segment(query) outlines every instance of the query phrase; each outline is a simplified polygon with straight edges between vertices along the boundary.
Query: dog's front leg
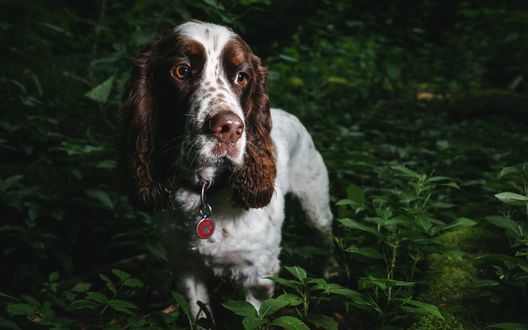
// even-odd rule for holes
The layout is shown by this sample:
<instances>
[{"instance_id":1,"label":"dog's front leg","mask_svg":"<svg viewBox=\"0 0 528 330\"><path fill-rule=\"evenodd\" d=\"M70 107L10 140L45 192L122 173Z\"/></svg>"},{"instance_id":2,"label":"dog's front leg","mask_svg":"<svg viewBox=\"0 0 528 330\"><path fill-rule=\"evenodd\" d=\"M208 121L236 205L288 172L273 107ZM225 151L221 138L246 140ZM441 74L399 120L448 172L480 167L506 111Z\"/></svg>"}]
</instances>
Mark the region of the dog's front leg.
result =
<instances>
[{"instance_id":1,"label":"dog's front leg","mask_svg":"<svg viewBox=\"0 0 528 330\"><path fill-rule=\"evenodd\" d=\"M212 315L211 310L209 303L209 298L206 286L204 281L200 277L193 274L188 274L182 278L182 283L184 291L189 301L189 306L191 313L196 320L206 317L206 312L198 305L198 301L204 304L208 309L210 315Z\"/></svg>"},{"instance_id":2,"label":"dog's front leg","mask_svg":"<svg viewBox=\"0 0 528 330\"><path fill-rule=\"evenodd\" d=\"M246 297L246 301L250 302L255 308L258 311L263 301L272 297L274 290L274 282L269 279L260 278L255 281L249 281L244 284L244 288Z\"/></svg>"}]
</instances>

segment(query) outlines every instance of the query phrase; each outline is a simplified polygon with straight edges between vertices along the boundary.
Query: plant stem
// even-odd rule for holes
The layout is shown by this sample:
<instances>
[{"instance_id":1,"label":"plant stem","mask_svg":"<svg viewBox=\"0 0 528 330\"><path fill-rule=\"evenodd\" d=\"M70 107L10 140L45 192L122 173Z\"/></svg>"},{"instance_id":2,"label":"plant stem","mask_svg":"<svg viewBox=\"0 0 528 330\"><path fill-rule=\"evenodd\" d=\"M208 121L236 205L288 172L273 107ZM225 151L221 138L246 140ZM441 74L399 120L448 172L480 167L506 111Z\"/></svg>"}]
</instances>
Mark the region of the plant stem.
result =
<instances>
[{"instance_id":1,"label":"plant stem","mask_svg":"<svg viewBox=\"0 0 528 330\"><path fill-rule=\"evenodd\" d=\"M91 51L93 58L96 58L98 51L98 42L101 29L101 25L106 13L107 1L108 0L101 0L101 4L100 9L98 21L96 27L95 25L94 34L94 39ZM95 79L95 75L94 71L95 67L93 63L93 61L90 65L88 74L90 78L90 79L94 80Z\"/></svg>"},{"instance_id":2,"label":"plant stem","mask_svg":"<svg viewBox=\"0 0 528 330\"><path fill-rule=\"evenodd\" d=\"M112 298L109 300L111 300L115 299L118 295L123 286L122 283L121 284L118 289L117 289L115 294L113 294ZM109 305L107 302L104 307L100 313L100 315L103 315L106 310L108 309Z\"/></svg>"},{"instance_id":3,"label":"plant stem","mask_svg":"<svg viewBox=\"0 0 528 330\"><path fill-rule=\"evenodd\" d=\"M399 242L397 239L392 250L392 254L391 263L388 274L387 275L387 279L390 280L392 279L394 274L396 262L397 252ZM388 306L391 300L392 288L392 286L389 286L387 296L387 306Z\"/></svg>"},{"instance_id":4,"label":"plant stem","mask_svg":"<svg viewBox=\"0 0 528 330\"><path fill-rule=\"evenodd\" d=\"M417 262L418 262L420 258L418 254L417 253L416 257L413 257L413 263L408 281L413 281L414 275L414 273L416 269Z\"/></svg>"},{"instance_id":5,"label":"plant stem","mask_svg":"<svg viewBox=\"0 0 528 330\"><path fill-rule=\"evenodd\" d=\"M525 183L524 186L525 196L528 197L528 184ZM528 221L528 202L526 205L526 215Z\"/></svg>"}]
</instances>

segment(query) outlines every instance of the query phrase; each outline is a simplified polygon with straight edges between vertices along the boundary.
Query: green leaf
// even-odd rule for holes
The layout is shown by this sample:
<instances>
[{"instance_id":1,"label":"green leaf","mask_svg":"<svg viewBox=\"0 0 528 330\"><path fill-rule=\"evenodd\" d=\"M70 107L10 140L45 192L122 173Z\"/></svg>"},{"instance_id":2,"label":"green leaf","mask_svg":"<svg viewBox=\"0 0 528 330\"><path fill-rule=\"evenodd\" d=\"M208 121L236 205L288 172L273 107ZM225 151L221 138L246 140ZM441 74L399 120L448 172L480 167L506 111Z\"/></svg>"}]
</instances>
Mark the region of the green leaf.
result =
<instances>
[{"instance_id":1,"label":"green leaf","mask_svg":"<svg viewBox=\"0 0 528 330\"><path fill-rule=\"evenodd\" d=\"M498 281L492 280L476 280L470 285L473 288L492 287L501 285L500 284Z\"/></svg>"},{"instance_id":2,"label":"green leaf","mask_svg":"<svg viewBox=\"0 0 528 330\"><path fill-rule=\"evenodd\" d=\"M86 298L92 300L101 304L105 304L106 303L108 299L105 294L98 292L89 291L86 295Z\"/></svg>"},{"instance_id":3,"label":"green leaf","mask_svg":"<svg viewBox=\"0 0 528 330\"><path fill-rule=\"evenodd\" d=\"M303 299L300 297L296 295L287 293L283 293L285 294L279 295L276 299L278 300L285 301L289 304L287 305L296 306L297 306L303 303Z\"/></svg>"},{"instance_id":4,"label":"green leaf","mask_svg":"<svg viewBox=\"0 0 528 330\"><path fill-rule=\"evenodd\" d=\"M21 301L15 297L5 293L1 291L0 292L0 298L7 298L11 300L17 301Z\"/></svg>"},{"instance_id":5,"label":"green leaf","mask_svg":"<svg viewBox=\"0 0 528 330\"><path fill-rule=\"evenodd\" d=\"M116 168L117 164L117 162L113 160L101 160L103 161L99 161L95 166L98 168L106 169L108 170L112 170Z\"/></svg>"},{"instance_id":6,"label":"green leaf","mask_svg":"<svg viewBox=\"0 0 528 330\"><path fill-rule=\"evenodd\" d=\"M38 300L33 297L29 295L25 295L25 294L20 297L27 303L36 306L40 306L40 304Z\"/></svg>"},{"instance_id":7,"label":"green leaf","mask_svg":"<svg viewBox=\"0 0 528 330\"><path fill-rule=\"evenodd\" d=\"M336 206L353 206L355 205L354 202L349 199L343 199L336 202Z\"/></svg>"},{"instance_id":8,"label":"green leaf","mask_svg":"<svg viewBox=\"0 0 528 330\"><path fill-rule=\"evenodd\" d=\"M73 292L81 293L85 292L90 289L91 285L92 284L84 282L80 282L78 283L69 290Z\"/></svg>"},{"instance_id":9,"label":"green leaf","mask_svg":"<svg viewBox=\"0 0 528 330\"><path fill-rule=\"evenodd\" d=\"M121 282L122 282L132 277L129 273L122 271L118 269L111 269L112 273L118 277Z\"/></svg>"},{"instance_id":10,"label":"green leaf","mask_svg":"<svg viewBox=\"0 0 528 330\"><path fill-rule=\"evenodd\" d=\"M499 261L503 263L508 269L512 269L519 266L521 262L523 259L507 255L501 254L486 254L488 255L484 255L476 257L475 260L480 261L480 260L489 261Z\"/></svg>"},{"instance_id":11,"label":"green leaf","mask_svg":"<svg viewBox=\"0 0 528 330\"><path fill-rule=\"evenodd\" d=\"M181 306L184 312L185 313L189 313L190 310L189 307L187 300L180 294L174 291L173 290L171 294L173 298L180 306Z\"/></svg>"},{"instance_id":12,"label":"green leaf","mask_svg":"<svg viewBox=\"0 0 528 330\"><path fill-rule=\"evenodd\" d=\"M107 288L114 294L118 293L117 292L117 289L111 280L107 276L103 274L99 274L99 277L104 281Z\"/></svg>"},{"instance_id":13,"label":"green leaf","mask_svg":"<svg viewBox=\"0 0 528 330\"><path fill-rule=\"evenodd\" d=\"M189 305L187 301L182 295L175 291L172 291L171 294L173 298L176 302L181 308L183 312L186 316L188 320L191 327L192 329L192 323L194 316L192 316L190 310Z\"/></svg>"},{"instance_id":14,"label":"green leaf","mask_svg":"<svg viewBox=\"0 0 528 330\"><path fill-rule=\"evenodd\" d=\"M330 84L342 85L346 85L350 83L348 81L346 78L337 76L327 76L329 77L325 77L324 82Z\"/></svg>"},{"instance_id":15,"label":"green leaf","mask_svg":"<svg viewBox=\"0 0 528 330\"><path fill-rule=\"evenodd\" d=\"M501 216L487 216L485 219L490 223L496 226L504 229L511 234L513 234L516 236L523 236L523 232L521 229L520 225L515 221L509 218L508 218Z\"/></svg>"},{"instance_id":16,"label":"green leaf","mask_svg":"<svg viewBox=\"0 0 528 330\"><path fill-rule=\"evenodd\" d=\"M259 329L260 326L264 324L265 321L261 319L253 317L247 317L243 319L242 323L245 330L254 330Z\"/></svg>"},{"instance_id":17,"label":"green leaf","mask_svg":"<svg viewBox=\"0 0 528 330\"><path fill-rule=\"evenodd\" d=\"M18 184L20 180L22 180L24 176L22 175L15 175L10 177L9 177L4 180L1 180L0 178L0 191L5 191L14 186Z\"/></svg>"},{"instance_id":18,"label":"green leaf","mask_svg":"<svg viewBox=\"0 0 528 330\"><path fill-rule=\"evenodd\" d=\"M358 230L366 232L374 235L377 237L381 237L381 233L376 230L365 225L361 224L356 221L355 221L351 219L345 218L343 219L339 219L338 221L346 227L350 229Z\"/></svg>"},{"instance_id":19,"label":"green leaf","mask_svg":"<svg viewBox=\"0 0 528 330\"><path fill-rule=\"evenodd\" d=\"M453 182L447 182L449 183L442 184L440 185L445 186L457 189L457 190L461 190L460 186L457 183Z\"/></svg>"},{"instance_id":20,"label":"green leaf","mask_svg":"<svg viewBox=\"0 0 528 330\"><path fill-rule=\"evenodd\" d=\"M273 298L265 300L262 304L259 310L259 317L263 318L276 312L286 306L290 304L289 303L288 299L284 297L280 298L279 297L277 298Z\"/></svg>"},{"instance_id":21,"label":"green leaf","mask_svg":"<svg viewBox=\"0 0 528 330\"><path fill-rule=\"evenodd\" d=\"M497 324L492 324L487 326L487 328L501 329L504 330L528 330L528 325L517 323L495 323Z\"/></svg>"},{"instance_id":22,"label":"green leaf","mask_svg":"<svg viewBox=\"0 0 528 330\"><path fill-rule=\"evenodd\" d=\"M364 309L371 305L367 299L364 295L357 291L347 288L335 283L327 283L325 279L317 278L319 279L314 279L308 282L314 284L313 289L318 290L322 290L326 294L334 294L344 296L352 300L352 301L356 306Z\"/></svg>"},{"instance_id":23,"label":"green leaf","mask_svg":"<svg viewBox=\"0 0 528 330\"><path fill-rule=\"evenodd\" d=\"M48 277L49 282L57 282L59 278L59 272L57 271L55 271L51 273L50 274Z\"/></svg>"},{"instance_id":24,"label":"green leaf","mask_svg":"<svg viewBox=\"0 0 528 330\"><path fill-rule=\"evenodd\" d=\"M426 181L426 182L431 183L435 182L451 180L451 178L443 176L435 176L433 177L429 177Z\"/></svg>"},{"instance_id":25,"label":"green leaf","mask_svg":"<svg viewBox=\"0 0 528 330\"><path fill-rule=\"evenodd\" d=\"M257 317L257 312L254 306L248 302L246 301L234 300L230 300L225 303L221 305L230 310L234 313L241 316L248 317Z\"/></svg>"},{"instance_id":26,"label":"green leaf","mask_svg":"<svg viewBox=\"0 0 528 330\"><path fill-rule=\"evenodd\" d=\"M291 316L282 316L272 321L271 325L279 326L284 328L287 330L309 330L309 327L299 319L295 317Z\"/></svg>"},{"instance_id":27,"label":"green leaf","mask_svg":"<svg viewBox=\"0 0 528 330\"><path fill-rule=\"evenodd\" d=\"M36 24L49 30L63 35L69 37L73 37L71 33L68 31L57 25L45 22L36 22Z\"/></svg>"},{"instance_id":28,"label":"green leaf","mask_svg":"<svg viewBox=\"0 0 528 330\"><path fill-rule=\"evenodd\" d=\"M386 67L387 76L393 81L395 81L399 79L401 74L401 69L397 66L393 64L387 64Z\"/></svg>"},{"instance_id":29,"label":"green leaf","mask_svg":"<svg viewBox=\"0 0 528 330\"><path fill-rule=\"evenodd\" d=\"M27 316L32 315L37 311L38 307L33 305L22 303L18 303L14 304L11 304L7 306L7 312L11 317L16 316Z\"/></svg>"},{"instance_id":30,"label":"green leaf","mask_svg":"<svg viewBox=\"0 0 528 330\"><path fill-rule=\"evenodd\" d=\"M338 328L337 322L332 318L325 315L317 314L313 315L308 316L308 321L318 327L321 328L329 330L337 330Z\"/></svg>"},{"instance_id":31,"label":"green leaf","mask_svg":"<svg viewBox=\"0 0 528 330\"><path fill-rule=\"evenodd\" d=\"M0 316L0 328L3 329L12 329L17 330L21 328L16 324L16 323L4 318Z\"/></svg>"},{"instance_id":32,"label":"green leaf","mask_svg":"<svg viewBox=\"0 0 528 330\"><path fill-rule=\"evenodd\" d=\"M268 276L267 278L272 280L277 283L283 286L289 287L294 289L298 289L300 286L300 282L294 280L290 280L279 277L280 276L273 276Z\"/></svg>"},{"instance_id":33,"label":"green leaf","mask_svg":"<svg viewBox=\"0 0 528 330\"><path fill-rule=\"evenodd\" d=\"M380 260L384 259L384 255L379 252L375 249L370 247L360 248L356 246L352 245L352 246L348 247L345 251L350 253L353 254L362 256L367 258L376 259L380 259Z\"/></svg>"},{"instance_id":34,"label":"green leaf","mask_svg":"<svg viewBox=\"0 0 528 330\"><path fill-rule=\"evenodd\" d=\"M521 171L519 167L517 166L509 166L511 167L506 167L501 170L498 177L501 178L505 176L514 175L516 175L520 173Z\"/></svg>"},{"instance_id":35,"label":"green leaf","mask_svg":"<svg viewBox=\"0 0 528 330\"><path fill-rule=\"evenodd\" d=\"M416 217L416 222L424 231L425 232L429 232L433 225L434 219L424 214L418 214Z\"/></svg>"},{"instance_id":36,"label":"green leaf","mask_svg":"<svg viewBox=\"0 0 528 330\"><path fill-rule=\"evenodd\" d=\"M339 295L351 298L357 298L358 296L362 296L360 292L347 288L346 288L338 284L333 283L329 283L326 292L333 294Z\"/></svg>"},{"instance_id":37,"label":"green leaf","mask_svg":"<svg viewBox=\"0 0 528 330\"><path fill-rule=\"evenodd\" d=\"M151 253L156 257L162 260L167 261L168 261L167 257L167 253L161 242L157 241L158 242L148 242L146 245L147 250Z\"/></svg>"},{"instance_id":38,"label":"green leaf","mask_svg":"<svg viewBox=\"0 0 528 330\"><path fill-rule=\"evenodd\" d=\"M81 299L82 300L76 300L66 307L67 312L68 311L86 309L95 310L98 305L93 301Z\"/></svg>"},{"instance_id":39,"label":"green leaf","mask_svg":"<svg viewBox=\"0 0 528 330\"><path fill-rule=\"evenodd\" d=\"M358 186L354 184L350 184L347 188L347 194L349 199L354 202L355 206L358 207L364 207L365 205L365 196L363 190Z\"/></svg>"},{"instance_id":40,"label":"green leaf","mask_svg":"<svg viewBox=\"0 0 528 330\"><path fill-rule=\"evenodd\" d=\"M101 205L108 209L112 210L113 208L113 203L108 194L102 190L97 188L87 188L86 190L85 188L85 193L89 196L98 201L102 204Z\"/></svg>"},{"instance_id":41,"label":"green leaf","mask_svg":"<svg viewBox=\"0 0 528 330\"><path fill-rule=\"evenodd\" d=\"M416 285L414 282L409 282L390 279L382 278L376 278L372 276L362 277L358 280L358 286L360 289L364 289L372 287L378 287L383 290L384 290L390 287L408 287Z\"/></svg>"},{"instance_id":42,"label":"green leaf","mask_svg":"<svg viewBox=\"0 0 528 330\"><path fill-rule=\"evenodd\" d=\"M286 60L284 61L295 63L299 61L295 58L285 54L280 54L277 56L281 59Z\"/></svg>"},{"instance_id":43,"label":"green leaf","mask_svg":"<svg viewBox=\"0 0 528 330\"><path fill-rule=\"evenodd\" d=\"M520 206L527 205L528 203L528 197L516 193L510 192L501 192L503 193L496 194L495 197L505 204L512 205Z\"/></svg>"},{"instance_id":44,"label":"green leaf","mask_svg":"<svg viewBox=\"0 0 528 330\"><path fill-rule=\"evenodd\" d=\"M128 278L123 282L123 286L131 288L141 288L144 286L143 282L136 278Z\"/></svg>"},{"instance_id":45,"label":"green leaf","mask_svg":"<svg viewBox=\"0 0 528 330\"><path fill-rule=\"evenodd\" d=\"M446 230L461 227L470 227L476 225L477 222L468 218L462 217L455 219L455 221L441 228L441 230Z\"/></svg>"},{"instance_id":46,"label":"green leaf","mask_svg":"<svg viewBox=\"0 0 528 330\"><path fill-rule=\"evenodd\" d=\"M302 282L307 278L307 274L305 270L303 268L296 266L290 267L286 266L285 269L297 279L301 282Z\"/></svg>"},{"instance_id":47,"label":"green leaf","mask_svg":"<svg viewBox=\"0 0 528 330\"><path fill-rule=\"evenodd\" d=\"M146 320L140 317L136 316L132 316L127 318L127 325L130 326L131 329L137 329L135 330L144 329L148 329ZM168 318L162 316L162 317L164 320L168 320ZM168 315L175 313L175 311L171 312Z\"/></svg>"},{"instance_id":48,"label":"green leaf","mask_svg":"<svg viewBox=\"0 0 528 330\"><path fill-rule=\"evenodd\" d=\"M398 165L394 165L396 166L391 166L391 170L392 169L399 173L400 175L416 179L418 179L422 176L419 174L409 169L404 166Z\"/></svg>"},{"instance_id":49,"label":"green leaf","mask_svg":"<svg viewBox=\"0 0 528 330\"><path fill-rule=\"evenodd\" d=\"M430 315L438 318L443 319L443 317L437 307L434 305L414 300L406 300L404 301L405 305L401 307L403 311L404 310L410 313L417 314L426 315Z\"/></svg>"},{"instance_id":50,"label":"green leaf","mask_svg":"<svg viewBox=\"0 0 528 330\"><path fill-rule=\"evenodd\" d=\"M117 311L125 313L131 315L135 315L131 310L139 309L137 308L139 307L134 304L127 301L115 299L111 299L113 300L108 300L107 303L111 308Z\"/></svg>"},{"instance_id":51,"label":"green leaf","mask_svg":"<svg viewBox=\"0 0 528 330\"><path fill-rule=\"evenodd\" d=\"M94 101L102 104L106 103L109 97L113 84L114 80L114 76L112 75L106 80L102 83L86 93L85 96L86 97L93 100Z\"/></svg>"}]
</instances>

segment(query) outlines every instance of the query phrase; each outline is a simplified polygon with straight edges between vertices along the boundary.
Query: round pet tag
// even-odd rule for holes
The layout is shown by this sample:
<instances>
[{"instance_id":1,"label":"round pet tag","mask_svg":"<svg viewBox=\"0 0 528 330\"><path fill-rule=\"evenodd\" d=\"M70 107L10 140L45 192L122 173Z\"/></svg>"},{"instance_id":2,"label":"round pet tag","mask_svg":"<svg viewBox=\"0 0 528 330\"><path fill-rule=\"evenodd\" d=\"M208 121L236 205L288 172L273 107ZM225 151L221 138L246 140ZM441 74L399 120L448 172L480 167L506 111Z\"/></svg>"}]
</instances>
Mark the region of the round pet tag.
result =
<instances>
[{"instance_id":1,"label":"round pet tag","mask_svg":"<svg viewBox=\"0 0 528 330\"><path fill-rule=\"evenodd\" d=\"M197 223L196 228L196 234L199 238L204 239L210 238L213 234L215 229L215 222L211 219L207 218L203 218Z\"/></svg>"}]
</instances>

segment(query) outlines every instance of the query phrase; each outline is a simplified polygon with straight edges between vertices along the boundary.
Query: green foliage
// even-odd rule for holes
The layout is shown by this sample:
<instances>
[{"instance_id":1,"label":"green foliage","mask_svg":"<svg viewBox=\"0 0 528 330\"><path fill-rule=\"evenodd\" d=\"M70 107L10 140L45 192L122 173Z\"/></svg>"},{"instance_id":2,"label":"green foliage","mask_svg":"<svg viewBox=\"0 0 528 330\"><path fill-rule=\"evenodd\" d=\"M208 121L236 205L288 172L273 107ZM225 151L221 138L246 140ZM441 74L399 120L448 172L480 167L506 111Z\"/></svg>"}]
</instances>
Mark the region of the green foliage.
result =
<instances>
[{"instance_id":1,"label":"green foliage","mask_svg":"<svg viewBox=\"0 0 528 330\"><path fill-rule=\"evenodd\" d=\"M434 218L433 212L440 202L436 190L442 187L446 189L459 188L450 178L435 176L425 176L400 165L381 170L393 178L404 177L406 181L403 186L388 192L384 197L377 195L367 199L356 185L348 189L350 197L355 199L340 201L340 214L352 216L356 219L344 218L338 220L345 228L345 237L335 239L342 252L343 261L348 283L357 278L357 286L363 297L363 305L374 319L379 319L382 326L387 322L392 322L402 318L404 314L426 314L441 318L443 317L435 306L414 299L416 287L415 279L418 265L429 253L443 251L442 246L436 238L443 231L459 227L472 226L475 222L464 218L455 220L448 224L440 219ZM364 270L360 273L354 272L347 267L353 264ZM353 232L365 234L354 236Z\"/></svg>"},{"instance_id":2,"label":"green foliage","mask_svg":"<svg viewBox=\"0 0 528 330\"><path fill-rule=\"evenodd\" d=\"M467 329L452 316L445 317L444 319L435 318L435 317L428 316L420 319L417 323L413 324L414 325L408 329L413 330L462 330Z\"/></svg>"},{"instance_id":3,"label":"green foliage","mask_svg":"<svg viewBox=\"0 0 528 330\"><path fill-rule=\"evenodd\" d=\"M0 88L3 103L0 124L0 204L2 208L0 243L2 262L0 297L0 328L196 328L236 328L337 329L394 327L420 329L523 328L527 322L527 246L528 195L526 101L527 8L524 3L422 2L395 5L391 2L229 0L87 1L78 4L47 1L4 2L0 30L3 49ZM309 129L329 169L336 224L334 231L335 252L317 241L298 206L288 207L281 256L284 270L274 278L277 296L265 301L258 312L246 302L215 293L211 302L222 317L213 321L202 304L205 318L195 320L184 297L172 289L167 253L160 241L161 221L132 207L116 185L120 137L119 112L120 98L135 54L148 42L178 23L193 18L225 24L241 32L268 68L271 102L297 115ZM336 259L338 263L328 269L331 279L316 275L321 271L321 258Z\"/></svg>"},{"instance_id":4,"label":"green foliage","mask_svg":"<svg viewBox=\"0 0 528 330\"><path fill-rule=\"evenodd\" d=\"M526 233L528 216L528 163L506 167L500 171L499 176L503 188L515 190L517 192L502 192L494 195L499 200L506 205L501 210L501 215L485 217L489 223L503 231L508 240L510 249L505 253L495 253L479 256L476 260L493 266L494 271L491 278L475 281L474 286L480 289L479 295L488 299L495 304L502 304L506 301L512 302L528 300L528 238ZM509 323L504 323L500 326L496 324L491 327L504 329L510 327Z\"/></svg>"},{"instance_id":5,"label":"green foliage","mask_svg":"<svg viewBox=\"0 0 528 330\"><path fill-rule=\"evenodd\" d=\"M22 295L20 299L2 293L2 299L7 300L6 311L8 316L26 326L43 326L52 328L92 326L97 324L110 326L110 322L113 327L125 325L135 328L154 327L168 327L181 318L181 314L185 314L189 323L189 329L193 329L195 325L194 319L190 316L189 307L184 298L178 292L172 292L172 298L173 308L167 311L143 314L135 303L131 302L135 293L144 287L143 282L127 273L118 269L111 269L111 275L99 274L100 279L105 286L96 291L92 290L92 283L79 282L69 289L65 289L59 285L59 273L55 272L49 275L49 279L42 287L43 301L28 295Z\"/></svg>"},{"instance_id":6,"label":"green foliage","mask_svg":"<svg viewBox=\"0 0 528 330\"><path fill-rule=\"evenodd\" d=\"M335 283L327 283L326 279L309 277L304 269L298 266L291 267L285 266L286 270L293 279L288 279L277 276L269 277L285 289L289 289L292 293L284 293L275 298L268 299L263 302L258 311L249 303L245 301L228 301L224 307L243 317L242 324L245 329L267 329L273 326L279 326L289 329L310 329L308 325L320 327L327 329L337 329L337 323L332 317L316 312L321 304L330 301L334 297L342 297L357 304L365 303L359 293Z\"/></svg>"}]
</instances>

